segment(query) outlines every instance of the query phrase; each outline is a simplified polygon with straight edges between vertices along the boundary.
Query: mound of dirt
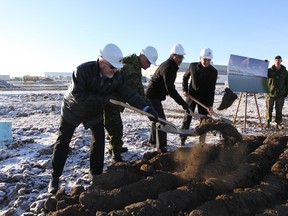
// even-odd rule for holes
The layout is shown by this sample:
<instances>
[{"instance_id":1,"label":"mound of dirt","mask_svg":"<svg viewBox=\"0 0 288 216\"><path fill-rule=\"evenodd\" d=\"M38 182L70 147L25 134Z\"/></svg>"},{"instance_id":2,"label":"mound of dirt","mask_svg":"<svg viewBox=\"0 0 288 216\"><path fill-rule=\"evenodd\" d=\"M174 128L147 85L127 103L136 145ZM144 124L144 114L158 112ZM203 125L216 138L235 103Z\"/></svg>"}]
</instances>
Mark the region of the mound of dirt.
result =
<instances>
[{"instance_id":1,"label":"mound of dirt","mask_svg":"<svg viewBox=\"0 0 288 216\"><path fill-rule=\"evenodd\" d=\"M220 130L224 139L214 145L195 146L190 148L186 147L179 148L174 151L163 154L155 152L145 154L142 160L118 163L109 166L106 173L100 174L91 187L86 189L82 186L74 187L68 194L63 190L59 190L57 194L46 201L45 206L48 215L70 215L91 215L95 216L108 215L144 215L163 215L167 216L178 215L228 215L285 215L288 211L287 201L288 197L288 149L287 145L288 137L276 133L266 136L250 136L242 137L233 127L221 122L215 122L211 125L211 120L207 120L206 124L204 123L197 129L199 134L214 130Z\"/></svg>"}]
</instances>

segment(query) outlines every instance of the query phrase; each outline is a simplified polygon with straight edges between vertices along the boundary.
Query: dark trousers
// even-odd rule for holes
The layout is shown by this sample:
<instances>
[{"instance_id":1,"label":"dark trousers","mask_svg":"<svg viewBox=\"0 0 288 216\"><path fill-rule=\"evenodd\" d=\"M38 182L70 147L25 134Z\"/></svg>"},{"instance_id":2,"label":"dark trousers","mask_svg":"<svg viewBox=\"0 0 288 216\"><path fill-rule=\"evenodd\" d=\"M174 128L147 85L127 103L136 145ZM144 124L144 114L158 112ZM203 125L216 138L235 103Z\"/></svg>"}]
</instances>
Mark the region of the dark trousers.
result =
<instances>
[{"instance_id":1,"label":"dark trousers","mask_svg":"<svg viewBox=\"0 0 288 216\"><path fill-rule=\"evenodd\" d=\"M58 137L54 145L53 153L52 158L52 166L53 170L52 175L53 178L59 178L62 174L66 160L67 160L69 148L69 144L76 128L77 127L65 121L61 116L61 118ZM103 172L104 160L105 140L105 136L103 123L102 121L90 128L91 133L90 146L90 173L93 175L101 174Z\"/></svg>"},{"instance_id":2,"label":"dark trousers","mask_svg":"<svg viewBox=\"0 0 288 216\"><path fill-rule=\"evenodd\" d=\"M282 122L282 111L284 104L285 98L283 97L271 97L267 96L266 99L266 114L265 118L267 122L271 122L272 120L272 114L274 106L275 103L275 110L276 114L275 117L275 121L277 124L281 124Z\"/></svg>"},{"instance_id":3,"label":"dark trousers","mask_svg":"<svg viewBox=\"0 0 288 216\"><path fill-rule=\"evenodd\" d=\"M186 99L186 103L189 104L190 107L193 112L195 112L196 105L197 105L198 113L200 114L207 115L208 113L208 111L200 105L199 105L188 97ZM192 117L193 116L189 115L186 111L183 118L183 119L181 128L184 129L189 129L191 123ZM187 136L180 135L181 140L184 140L184 142L187 138Z\"/></svg>"},{"instance_id":4,"label":"dark trousers","mask_svg":"<svg viewBox=\"0 0 288 216\"><path fill-rule=\"evenodd\" d=\"M157 113L161 118L166 119L166 118L161 101L162 100L154 99L149 98L150 102ZM158 130L159 140L159 146L156 146L160 148L167 146L167 133L166 133L162 131ZM152 123L151 128L149 142L153 144L156 144L156 128L155 123Z\"/></svg>"}]
</instances>

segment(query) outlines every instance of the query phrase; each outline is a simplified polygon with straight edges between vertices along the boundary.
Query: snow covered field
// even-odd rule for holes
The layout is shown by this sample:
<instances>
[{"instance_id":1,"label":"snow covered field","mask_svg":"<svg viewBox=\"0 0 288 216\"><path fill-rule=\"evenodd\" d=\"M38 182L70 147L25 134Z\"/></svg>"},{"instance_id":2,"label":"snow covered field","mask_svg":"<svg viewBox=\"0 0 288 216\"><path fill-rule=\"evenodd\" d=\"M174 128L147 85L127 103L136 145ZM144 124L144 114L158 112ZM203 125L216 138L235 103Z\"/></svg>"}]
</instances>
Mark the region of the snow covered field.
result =
<instances>
[{"instance_id":1,"label":"snow covered field","mask_svg":"<svg viewBox=\"0 0 288 216\"><path fill-rule=\"evenodd\" d=\"M65 90L17 91L6 91L0 91L0 113L1 121L12 121L13 143L10 145L0 145L0 215L44 215L43 206L45 201L51 194L47 193L47 186L50 179L51 171L51 167L52 145L56 138L58 126L60 118L60 109L63 96ZM79 125L70 144L71 149L61 180L61 186L68 192L72 186L79 185L89 186L90 180L88 176L89 168L89 162L88 157L90 132ZM145 152L155 150L150 146L144 145L149 136L150 126L150 122L147 117L130 110L126 109L122 115L124 126L124 146L128 147L129 151L122 154L124 160L134 160L141 159ZM274 130L267 131L261 130L260 123L253 95L248 95L247 105L246 131L243 130L244 122L244 112L245 98L242 98L240 105L235 127L243 134L256 135L264 133L270 133ZM170 97L167 97L164 106L167 119L180 127L183 115L181 107L174 102ZM217 86L214 107L216 112L233 121L239 100L235 101L231 107L220 112L216 110L220 103L225 89L224 85ZM179 136L174 134L168 134L168 150L172 150L181 147ZM265 106L265 98L263 94L257 94L257 101L263 125L264 124ZM284 124L287 129L288 105L286 100L283 111L283 116ZM216 134L209 134L207 140L208 144L213 144L214 141L221 138ZM196 145L198 141L198 137L191 137L187 139L186 146ZM105 170L111 163L111 157L107 152L105 155ZM191 128L198 126L198 120L192 120ZM181 94L180 83L177 87ZM275 127L274 121L271 126Z\"/></svg>"}]
</instances>

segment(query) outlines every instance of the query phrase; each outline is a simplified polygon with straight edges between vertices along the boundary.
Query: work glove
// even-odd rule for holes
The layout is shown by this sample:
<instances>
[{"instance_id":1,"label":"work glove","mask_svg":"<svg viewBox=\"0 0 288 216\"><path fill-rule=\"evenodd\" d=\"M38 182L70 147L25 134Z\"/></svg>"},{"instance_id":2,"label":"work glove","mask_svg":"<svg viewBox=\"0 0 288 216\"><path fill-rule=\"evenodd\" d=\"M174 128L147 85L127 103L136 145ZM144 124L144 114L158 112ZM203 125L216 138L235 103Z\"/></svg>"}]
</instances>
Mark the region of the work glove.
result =
<instances>
[{"instance_id":1,"label":"work glove","mask_svg":"<svg viewBox=\"0 0 288 216\"><path fill-rule=\"evenodd\" d=\"M159 121L158 120L159 115L158 114L153 107L149 106L147 107L145 107L144 110L145 111L154 116L152 117L148 117L149 120L155 122Z\"/></svg>"}]
</instances>

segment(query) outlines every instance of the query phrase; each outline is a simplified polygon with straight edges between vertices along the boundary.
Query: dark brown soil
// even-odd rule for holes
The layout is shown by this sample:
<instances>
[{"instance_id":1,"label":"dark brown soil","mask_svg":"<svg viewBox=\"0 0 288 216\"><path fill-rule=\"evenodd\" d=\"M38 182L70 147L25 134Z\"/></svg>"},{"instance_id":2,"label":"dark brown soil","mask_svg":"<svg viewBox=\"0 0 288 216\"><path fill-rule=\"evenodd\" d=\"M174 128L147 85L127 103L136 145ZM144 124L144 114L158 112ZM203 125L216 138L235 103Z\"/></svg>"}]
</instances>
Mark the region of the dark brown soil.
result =
<instances>
[{"instance_id":1,"label":"dark brown soil","mask_svg":"<svg viewBox=\"0 0 288 216\"><path fill-rule=\"evenodd\" d=\"M58 191L55 198L51 197L46 201L45 206L48 215L65 215L69 216L80 215L94 215L124 216L128 215L151 216L190 215L188 216L211 215L220 216L239 215L288 215L288 147L287 143L288 139L284 132L278 132L261 136L246 136L242 137L234 127L221 121L206 119L197 130L199 134L215 130L221 133L223 138L220 142L213 145L199 145L191 148L185 147L163 154L155 152L144 155L143 159L138 161L118 163L108 167L107 172L102 174L90 188L86 189L80 186L74 188L67 194L62 190Z\"/></svg>"}]
</instances>

